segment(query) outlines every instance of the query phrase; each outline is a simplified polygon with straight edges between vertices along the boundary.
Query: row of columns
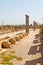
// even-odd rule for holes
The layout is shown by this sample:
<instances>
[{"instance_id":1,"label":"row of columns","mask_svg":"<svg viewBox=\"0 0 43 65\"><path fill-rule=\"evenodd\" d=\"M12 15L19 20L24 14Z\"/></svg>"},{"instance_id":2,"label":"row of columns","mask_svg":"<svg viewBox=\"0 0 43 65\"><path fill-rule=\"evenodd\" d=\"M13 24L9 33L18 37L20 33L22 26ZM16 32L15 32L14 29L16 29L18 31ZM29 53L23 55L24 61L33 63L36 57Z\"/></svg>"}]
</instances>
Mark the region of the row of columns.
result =
<instances>
[{"instance_id":1,"label":"row of columns","mask_svg":"<svg viewBox=\"0 0 43 65\"><path fill-rule=\"evenodd\" d=\"M29 33L29 17L30 16L26 15L26 33ZM38 25L35 20L34 22L34 29L37 29Z\"/></svg>"}]
</instances>

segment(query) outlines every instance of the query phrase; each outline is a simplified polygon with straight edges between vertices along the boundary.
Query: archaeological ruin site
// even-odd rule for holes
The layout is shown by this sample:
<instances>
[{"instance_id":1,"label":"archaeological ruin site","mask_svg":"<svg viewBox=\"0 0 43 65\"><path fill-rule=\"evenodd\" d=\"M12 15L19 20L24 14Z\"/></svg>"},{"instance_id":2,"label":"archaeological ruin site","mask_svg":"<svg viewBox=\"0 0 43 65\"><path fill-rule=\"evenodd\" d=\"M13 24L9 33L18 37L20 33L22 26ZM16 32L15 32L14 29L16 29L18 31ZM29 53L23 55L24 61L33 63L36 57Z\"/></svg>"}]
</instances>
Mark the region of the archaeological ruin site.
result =
<instances>
[{"instance_id":1,"label":"archaeological ruin site","mask_svg":"<svg viewBox=\"0 0 43 65\"><path fill-rule=\"evenodd\" d=\"M0 0L0 65L43 65L43 0Z\"/></svg>"},{"instance_id":2,"label":"archaeological ruin site","mask_svg":"<svg viewBox=\"0 0 43 65\"><path fill-rule=\"evenodd\" d=\"M39 24L35 21L33 21L33 25L29 25L29 16L27 15L25 15L25 23L27 24L21 25L14 25L16 26L12 25L14 26L8 25L0 26L0 65L43 65L43 48L42 50L43 46L43 25L37 25Z\"/></svg>"}]
</instances>

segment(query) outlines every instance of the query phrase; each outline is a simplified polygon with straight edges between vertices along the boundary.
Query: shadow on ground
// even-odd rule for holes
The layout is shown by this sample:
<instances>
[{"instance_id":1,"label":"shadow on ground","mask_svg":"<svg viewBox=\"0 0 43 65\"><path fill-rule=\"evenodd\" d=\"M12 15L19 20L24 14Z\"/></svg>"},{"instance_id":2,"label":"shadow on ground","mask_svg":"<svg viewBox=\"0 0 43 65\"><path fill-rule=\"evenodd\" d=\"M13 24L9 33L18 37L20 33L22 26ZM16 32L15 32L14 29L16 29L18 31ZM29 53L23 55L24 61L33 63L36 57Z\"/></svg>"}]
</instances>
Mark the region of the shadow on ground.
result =
<instances>
[{"instance_id":1,"label":"shadow on ground","mask_svg":"<svg viewBox=\"0 0 43 65\"><path fill-rule=\"evenodd\" d=\"M36 53L41 53L41 57L37 59L34 60L27 61L25 62L25 65L43 65L43 37L42 34L37 34L35 35L35 41L32 42L36 44L37 43L38 44L38 41L37 41L38 39L40 39L40 42L41 44L40 45L35 45L35 46L33 46L30 49L28 53L28 55L35 55ZM37 50L37 47L39 47L39 50ZM36 40L37 39L37 40Z\"/></svg>"},{"instance_id":2,"label":"shadow on ground","mask_svg":"<svg viewBox=\"0 0 43 65\"><path fill-rule=\"evenodd\" d=\"M40 36L40 34L36 34L35 37L35 39L38 39Z\"/></svg>"},{"instance_id":3,"label":"shadow on ground","mask_svg":"<svg viewBox=\"0 0 43 65\"><path fill-rule=\"evenodd\" d=\"M40 37L40 34L36 34L35 36L35 40L34 38L33 42L35 44L40 42L38 41Z\"/></svg>"},{"instance_id":4,"label":"shadow on ground","mask_svg":"<svg viewBox=\"0 0 43 65\"><path fill-rule=\"evenodd\" d=\"M34 45L36 46L32 46L29 51L28 54L29 55L34 55L40 51L37 51L37 47L40 47L40 45Z\"/></svg>"},{"instance_id":5,"label":"shadow on ground","mask_svg":"<svg viewBox=\"0 0 43 65\"><path fill-rule=\"evenodd\" d=\"M36 38L33 42L34 44L38 43L38 40Z\"/></svg>"}]
</instances>

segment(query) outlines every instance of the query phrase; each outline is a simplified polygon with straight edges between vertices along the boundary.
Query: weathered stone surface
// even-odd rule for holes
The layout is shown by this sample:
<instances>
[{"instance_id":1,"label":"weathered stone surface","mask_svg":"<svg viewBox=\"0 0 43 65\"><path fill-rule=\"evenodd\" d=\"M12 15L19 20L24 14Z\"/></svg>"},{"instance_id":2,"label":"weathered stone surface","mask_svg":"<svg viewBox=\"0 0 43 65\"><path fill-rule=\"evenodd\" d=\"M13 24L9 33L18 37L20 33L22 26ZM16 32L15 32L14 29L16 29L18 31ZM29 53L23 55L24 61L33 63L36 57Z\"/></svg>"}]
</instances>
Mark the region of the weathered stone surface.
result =
<instances>
[{"instance_id":1,"label":"weathered stone surface","mask_svg":"<svg viewBox=\"0 0 43 65\"><path fill-rule=\"evenodd\" d=\"M26 15L26 33L30 32L29 31L29 17L30 16Z\"/></svg>"},{"instance_id":2,"label":"weathered stone surface","mask_svg":"<svg viewBox=\"0 0 43 65\"><path fill-rule=\"evenodd\" d=\"M34 20L34 29L37 29L38 25Z\"/></svg>"}]
</instances>

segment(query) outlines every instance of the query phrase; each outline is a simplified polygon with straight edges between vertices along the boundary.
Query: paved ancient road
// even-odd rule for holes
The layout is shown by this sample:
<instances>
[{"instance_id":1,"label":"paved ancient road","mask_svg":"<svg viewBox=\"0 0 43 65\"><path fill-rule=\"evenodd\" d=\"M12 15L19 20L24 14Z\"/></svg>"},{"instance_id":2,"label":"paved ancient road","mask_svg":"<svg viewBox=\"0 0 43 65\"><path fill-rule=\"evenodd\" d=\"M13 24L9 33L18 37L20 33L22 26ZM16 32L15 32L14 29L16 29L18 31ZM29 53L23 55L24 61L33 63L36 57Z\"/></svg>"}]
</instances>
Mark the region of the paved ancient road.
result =
<instances>
[{"instance_id":1,"label":"paved ancient road","mask_svg":"<svg viewBox=\"0 0 43 65\"><path fill-rule=\"evenodd\" d=\"M42 49L40 48L41 46L40 40L38 36L39 36L39 30L34 30L36 31L31 31L28 35L28 36L18 42L14 45L12 47L13 50L15 50L15 54L18 56L22 57L22 61L12 60L13 64L16 65L43 65L43 61L41 61L42 59Z\"/></svg>"}]
</instances>

